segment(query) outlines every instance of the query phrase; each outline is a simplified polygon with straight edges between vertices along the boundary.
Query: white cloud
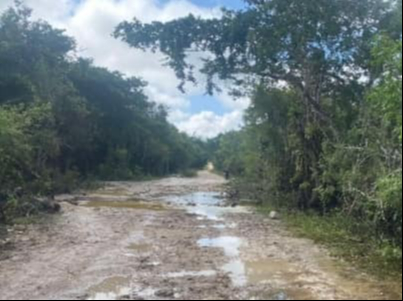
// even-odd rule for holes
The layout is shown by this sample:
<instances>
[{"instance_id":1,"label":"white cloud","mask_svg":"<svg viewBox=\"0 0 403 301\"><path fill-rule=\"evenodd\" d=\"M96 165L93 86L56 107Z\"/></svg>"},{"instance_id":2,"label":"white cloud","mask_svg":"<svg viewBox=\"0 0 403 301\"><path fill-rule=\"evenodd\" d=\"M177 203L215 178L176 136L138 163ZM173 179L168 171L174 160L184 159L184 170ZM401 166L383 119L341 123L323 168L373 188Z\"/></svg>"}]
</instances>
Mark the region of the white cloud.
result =
<instances>
[{"instance_id":1,"label":"white cloud","mask_svg":"<svg viewBox=\"0 0 403 301\"><path fill-rule=\"evenodd\" d=\"M115 39L111 35L117 25L124 20L130 20L135 17L145 22L156 21L167 21L193 13L205 18L209 18L220 15L220 9L200 7L193 4L188 0L172 0L162 6L160 0L81 0L79 5L76 0L25 0L26 5L34 9L34 17L44 19L56 27L66 29L67 34L73 36L77 41L80 56L91 57L97 65L120 71L131 76L139 76L146 80L149 84L146 91L150 99L167 106L170 108L170 119L182 131L204 137L212 137L218 134L238 127L242 120L242 113L249 103L248 99L241 99L234 102L232 98L225 93L217 96L218 101L233 112L222 116L218 116L211 112L203 112L193 116L186 113L186 109L190 107L190 97L202 94L202 87L189 87L187 96L180 93L177 88L179 82L171 69L163 66L163 56L159 54L146 53L131 48L125 43ZM0 0L0 11L13 3L13 0ZM190 58L197 63L196 58Z\"/></svg>"},{"instance_id":2,"label":"white cloud","mask_svg":"<svg viewBox=\"0 0 403 301\"><path fill-rule=\"evenodd\" d=\"M74 0L22 0L26 5L34 10L34 17L47 20L55 26L59 27L63 27L65 19L71 15L74 4ZM14 4L14 0L0 0L0 12Z\"/></svg>"},{"instance_id":3,"label":"white cloud","mask_svg":"<svg viewBox=\"0 0 403 301\"><path fill-rule=\"evenodd\" d=\"M189 107L190 104L188 99L182 94L178 93L178 95L174 95L174 93L167 93L162 90L158 89L158 87L154 85L155 86L150 86L152 85L146 87L146 92L151 100L155 100L159 103L164 105L168 107L167 108L179 110L180 109L184 110Z\"/></svg>"},{"instance_id":4,"label":"white cloud","mask_svg":"<svg viewBox=\"0 0 403 301\"><path fill-rule=\"evenodd\" d=\"M174 124L179 124L184 122L190 119L191 117L191 115L187 113L182 110L178 109L169 109L169 121Z\"/></svg>"},{"instance_id":5,"label":"white cloud","mask_svg":"<svg viewBox=\"0 0 403 301\"><path fill-rule=\"evenodd\" d=\"M217 98L225 108L232 110L243 111L247 109L251 103L250 98L244 97L236 98L232 96L227 92L224 92L216 96Z\"/></svg>"},{"instance_id":6,"label":"white cloud","mask_svg":"<svg viewBox=\"0 0 403 301\"><path fill-rule=\"evenodd\" d=\"M212 112L206 112L208 111L191 116L186 120L178 123L177 125L180 130L190 135L206 139L215 137L221 133L225 133L234 130L238 129L242 126L243 122L243 115L241 111L237 111L219 116Z\"/></svg>"}]
</instances>

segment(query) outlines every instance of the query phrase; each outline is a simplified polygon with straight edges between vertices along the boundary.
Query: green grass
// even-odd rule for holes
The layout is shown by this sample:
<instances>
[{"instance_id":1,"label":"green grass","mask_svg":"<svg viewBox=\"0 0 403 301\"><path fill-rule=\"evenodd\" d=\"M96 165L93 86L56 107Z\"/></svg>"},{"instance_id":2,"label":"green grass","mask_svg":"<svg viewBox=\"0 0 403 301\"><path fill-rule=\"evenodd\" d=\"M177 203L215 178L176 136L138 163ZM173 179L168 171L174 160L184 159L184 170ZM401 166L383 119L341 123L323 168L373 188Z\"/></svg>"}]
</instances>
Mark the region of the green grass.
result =
<instances>
[{"instance_id":1,"label":"green grass","mask_svg":"<svg viewBox=\"0 0 403 301\"><path fill-rule=\"evenodd\" d=\"M49 214L42 213L38 213L38 214L27 217L17 217L11 220L10 224L15 225L26 226L36 224L43 224L47 222L51 219L53 215Z\"/></svg>"},{"instance_id":2,"label":"green grass","mask_svg":"<svg viewBox=\"0 0 403 301\"><path fill-rule=\"evenodd\" d=\"M379 277L402 278L402 251L400 247L395 246L387 241L381 242L374 239L374 236L370 229L369 225L361 224L356 221L341 214L334 214L326 216L322 216L315 213L308 213L294 212L292 213L282 212L282 217L288 229L298 237L308 238L312 240L316 243L324 246L329 249L333 256L341 258L358 268ZM262 207L258 209L261 213L266 214L274 209L269 207Z\"/></svg>"}]
</instances>

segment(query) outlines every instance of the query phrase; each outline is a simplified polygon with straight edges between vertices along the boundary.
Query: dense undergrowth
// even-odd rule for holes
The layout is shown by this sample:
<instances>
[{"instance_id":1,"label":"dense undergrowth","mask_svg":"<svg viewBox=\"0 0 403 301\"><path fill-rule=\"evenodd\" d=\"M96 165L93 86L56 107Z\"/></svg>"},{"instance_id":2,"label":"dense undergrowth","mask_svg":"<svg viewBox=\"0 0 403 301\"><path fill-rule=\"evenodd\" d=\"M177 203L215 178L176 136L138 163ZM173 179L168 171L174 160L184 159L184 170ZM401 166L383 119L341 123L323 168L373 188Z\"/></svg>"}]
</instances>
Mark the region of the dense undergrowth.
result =
<instances>
[{"instance_id":1,"label":"dense undergrowth","mask_svg":"<svg viewBox=\"0 0 403 301\"><path fill-rule=\"evenodd\" d=\"M36 197L50 197L59 193L70 193L84 184L99 180L140 180L167 175L204 166L207 158L203 142L179 132L167 119L167 110L147 97L144 89L146 84L139 78L130 78L122 74L95 66L92 61L78 57L75 41L60 30L54 28L44 21L31 21L31 10L16 2L15 6L1 14L0 19L0 222L11 222L14 217L29 217L42 211L41 202L35 202Z\"/></svg>"}]
</instances>

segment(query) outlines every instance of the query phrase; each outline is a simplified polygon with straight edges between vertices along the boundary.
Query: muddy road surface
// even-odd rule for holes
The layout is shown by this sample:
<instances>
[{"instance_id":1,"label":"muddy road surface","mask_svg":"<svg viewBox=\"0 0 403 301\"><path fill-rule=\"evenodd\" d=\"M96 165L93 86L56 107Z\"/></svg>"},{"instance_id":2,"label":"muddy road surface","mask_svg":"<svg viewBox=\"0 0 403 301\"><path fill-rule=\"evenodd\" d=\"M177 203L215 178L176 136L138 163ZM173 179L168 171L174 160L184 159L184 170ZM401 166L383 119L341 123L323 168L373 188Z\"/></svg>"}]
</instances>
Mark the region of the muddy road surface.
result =
<instances>
[{"instance_id":1,"label":"muddy road surface","mask_svg":"<svg viewBox=\"0 0 403 301\"><path fill-rule=\"evenodd\" d=\"M329 257L328 253L307 240L292 237L282 226L281 221L271 220L254 212L251 208L226 206L222 178L207 172L202 172L195 179L170 178L157 181L137 183L126 182L108 183L102 189L77 197L78 202L71 200L72 196L61 196L62 213L39 225L9 228L6 246L0 253L0 300L11 300L179 300L316 300L345 299L360 300L401 299L401 287L377 281Z\"/></svg>"}]
</instances>

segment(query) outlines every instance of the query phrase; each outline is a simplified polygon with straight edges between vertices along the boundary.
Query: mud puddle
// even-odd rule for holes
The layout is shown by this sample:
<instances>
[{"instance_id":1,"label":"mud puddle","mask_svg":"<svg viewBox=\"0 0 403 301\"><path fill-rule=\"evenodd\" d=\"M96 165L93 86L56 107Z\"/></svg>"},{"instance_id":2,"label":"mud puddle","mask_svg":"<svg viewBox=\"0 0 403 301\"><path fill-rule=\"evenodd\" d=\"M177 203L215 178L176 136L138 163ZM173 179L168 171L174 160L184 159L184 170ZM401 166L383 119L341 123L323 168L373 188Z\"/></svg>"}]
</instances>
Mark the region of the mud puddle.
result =
<instances>
[{"instance_id":1,"label":"mud puddle","mask_svg":"<svg viewBox=\"0 0 403 301\"><path fill-rule=\"evenodd\" d=\"M88 291L88 296L87 300L116 300L122 297L129 295L132 291L130 277L123 277L117 276L106 279L101 283L92 287Z\"/></svg>"},{"instance_id":2,"label":"mud puddle","mask_svg":"<svg viewBox=\"0 0 403 301\"><path fill-rule=\"evenodd\" d=\"M299 275L296 268L291 266L286 260L269 260L247 261L241 259L241 247L247 248L247 242L239 237L223 237L202 239L198 241L198 245L202 248L217 248L222 249L227 258L227 262L221 268L222 271L229 275L234 286L239 287L243 287L247 285L267 284L271 284L275 283L279 286L289 283L294 283Z\"/></svg>"},{"instance_id":3,"label":"mud puddle","mask_svg":"<svg viewBox=\"0 0 403 301\"><path fill-rule=\"evenodd\" d=\"M192 271L185 271L169 273L166 276L169 278L176 278L195 277L213 277L217 275L217 272L212 270L208 270L204 271L196 271L198 272Z\"/></svg>"},{"instance_id":4,"label":"mud puddle","mask_svg":"<svg viewBox=\"0 0 403 301\"><path fill-rule=\"evenodd\" d=\"M210 224L198 226L202 229L211 229L218 230L223 236L202 237L197 241L197 245L203 249L218 249L222 251L226 258L219 271L226 274L231 280L233 287L237 288L256 287L271 287L270 292L263 295L266 300L314 300L322 294L330 296L331 292L325 292L326 288L321 288L323 280L315 273L310 274L303 266L293 263L291 258L286 259L273 257L251 259L250 256L243 256L245 252L254 251L254 245L250 246L247 238L243 236L232 235L240 225L232 221L231 217L241 213L250 213L250 209L242 206L234 208L226 206L225 200L221 194L212 192L206 193L201 192L168 198L170 202L186 209L188 213L196 215L199 220L210 221ZM345 294L349 296L357 296L357 299L363 298L370 298L377 294L384 296L376 282L360 279L356 276L349 278L342 274L343 269L336 264L334 259L325 256L317 259L317 269L324 271L333 277L327 280L340 290L339 294ZM311 287L318 286L316 293ZM187 275L186 271L183 275Z\"/></svg>"},{"instance_id":5,"label":"mud puddle","mask_svg":"<svg viewBox=\"0 0 403 301\"><path fill-rule=\"evenodd\" d=\"M241 248L247 249L248 245L248 241L244 238L237 236L221 236L212 238L202 238L198 240L197 244L200 248L209 249L207 248L221 249L227 259L225 263L220 267L221 271L229 276L234 287L243 287L249 285L255 285L259 284L270 283L275 280L279 282L293 282L298 275L295 271L286 261L274 260L244 261L241 257ZM227 221L228 214L247 213L249 212L247 207L238 207L234 208L226 206L224 198L218 193L210 192L208 193L198 193L170 198L170 201L175 204L184 207L189 213L197 215L200 219L204 219L217 222L209 226L203 225L199 227L206 229L211 228L224 232L227 230L235 229L238 225L233 222ZM291 295L291 293L279 293L274 299L281 298L286 295Z\"/></svg>"},{"instance_id":6,"label":"mud puddle","mask_svg":"<svg viewBox=\"0 0 403 301\"><path fill-rule=\"evenodd\" d=\"M228 263L221 267L222 271L228 274L234 286L245 286L248 282L246 275L246 267L244 262L240 258L240 248L243 242L239 237L220 237L212 239L208 238L202 239L198 241L198 245L203 248L219 248L223 250L225 254L229 261Z\"/></svg>"},{"instance_id":7,"label":"mud puddle","mask_svg":"<svg viewBox=\"0 0 403 301\"><path fill-rule=\"evenodd\" d=\"M386 300L401 299L401 283L387 283L374 279L342 264L329 256L327 252L310 241L294 237L281 227L281 221L273 221L247 207L229 207L222 192L225 180L217 175L204 171L195 178L188 179L175 177L147 182L123 182L105 183L103 189L66 197L78 201L79 206L62 201L63 212L45 227L32 226L25 232L16 231L10 234L13 251L5 251L4 260L0 261L0 300L205 300Z\"/></svg>"},{"instance_id":8,"label":"mud puddle","mask_svg":"<svg viewBox=\"0 0 403 301\"><path fill-rule=\"evenodd\" d=\"M220 229L224 229L228 227L234 227L234 223L231 223L231 225L227 225L223 223L225 220L225 215L230 214L245 213L249 212L247 207L237 207L235 208L227 206L225 202L225 195L215 192L199 192L181 196L173 196L163 199L169 204L173 205L177 207L184 208L189 214L193 214L198 216L198 220L206 220L215 221L220 224L215 225L215 228Z\"/></svg>"},{"instance_id":9,"label":"mud puddle","mask_svg":"<svg viewBox=\"0 0 403 301\"><path fill-rule=\"evenodd\" d=\"M129 209L142 210L157 211L163 211L168 210L168 208L161 204L151 203L140 201L132 200L118 201L98 200L94 200L92 201L88 201L83 203L82 207L95 208L106 208Z\"/></svg>"}]
</instances>

